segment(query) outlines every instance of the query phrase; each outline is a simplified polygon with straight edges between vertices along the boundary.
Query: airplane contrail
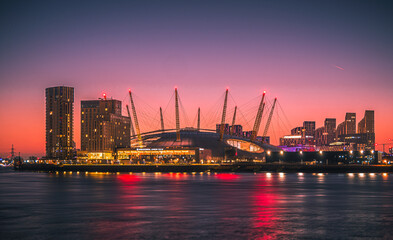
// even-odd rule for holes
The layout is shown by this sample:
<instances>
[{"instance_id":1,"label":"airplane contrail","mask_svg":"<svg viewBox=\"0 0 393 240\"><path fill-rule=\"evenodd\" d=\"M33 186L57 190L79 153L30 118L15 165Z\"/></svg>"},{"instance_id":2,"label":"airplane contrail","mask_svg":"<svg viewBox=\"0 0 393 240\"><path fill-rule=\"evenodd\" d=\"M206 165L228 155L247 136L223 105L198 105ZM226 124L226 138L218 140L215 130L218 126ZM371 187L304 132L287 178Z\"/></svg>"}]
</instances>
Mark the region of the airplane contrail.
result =
<instances>
[{"instance_id":1,"label":"airplane contrail","mask_svg":"<svg viewBox=\"0 0 393 240\"><path fill-rule=\"evenodd\" d=\"M333 66L341 70L343 70L345 69L336 65Z\"/></svg>"}]
</instances>

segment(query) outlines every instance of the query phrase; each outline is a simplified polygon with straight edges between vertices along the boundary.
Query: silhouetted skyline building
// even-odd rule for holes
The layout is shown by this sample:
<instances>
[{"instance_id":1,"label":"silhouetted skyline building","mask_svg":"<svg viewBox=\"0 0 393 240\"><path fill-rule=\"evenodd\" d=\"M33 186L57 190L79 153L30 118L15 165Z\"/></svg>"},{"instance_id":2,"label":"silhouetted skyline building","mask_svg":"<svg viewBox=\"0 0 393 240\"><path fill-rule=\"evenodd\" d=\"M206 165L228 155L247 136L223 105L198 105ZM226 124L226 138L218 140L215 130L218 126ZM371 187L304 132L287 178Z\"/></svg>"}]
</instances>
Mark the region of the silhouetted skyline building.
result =
<instances>
[{"instance_id":1,"label":"silhouetted skyline building","mask_svg":"<svg viewBox=\"0 0 393 240\"><path fill-rule=\"evenodd\" d=\"M304 121L303 123L303 127L305 131L305 135L308 136L314 136L315 132L315 125L316 127L315 121Z\"/></svg>"},{"instance_id":2,"label":"silhouetted skyline building","mask_svg":"<svg viewBox=\"0 0 393 240\"><path fill-rule=\"evenodd\" d=\"M346 113L345 120L345 134L355 134L356 132L356 113Z\"/></svg>"},{"instance_id":3,"label":"silhouetted skyline building","mask_svg":"<svg viewBox=\"0 0 393 240\"><path fill-rule=\"evenodd\" d=\"M356 134L356 113L346 113L345 118L345 120L337 126L336 133L336 141L338 141L339 137L339 136L343 135L352 134Z\"/></svg>"},{"instance_id":4,"label":"silhouetted skyline building","mask_svg":"<svg viewBox=\"0 0 393 240\"><path fill-rule=\"evenodd\" d=\"M375 133L359 133L355 134L352 134L340 135L337 140L338 142L342 142L346 147L347 145L346 150L352 150L356 151L367 150L374 150L375 148Z\"/></svg>"},{"instance_id":5,"label":"silhouetted skyline building","mask_svg":"<svg viewBox=\"0 0 393 240\"><path fill-rule=\"evenodd\" d=\"M291 135L303 135L303 127L296 127L292 129L291 130Z\"/></svg>"},{"instance_id":6,"label":"silhouetted skyline building","mask_svg":"<svg viewBox=\"0 0 393 240\"><path fill-rule=\"evenodd\" d=\"M224 124L224 134L229 135L230 133L230 128L229 124ZM220 133L221 129L221 124L216 124L216 133Z\"/></svg>"},{"instance_id":7,"label":"silhouetted skyline building","mask_svg":"<svg viewBox=\"0 0 393 240\"><path fill-rule=\"evenodd\" d=\"M243 135L243 129L242 125L234 125L232 130L232 126L230 126L230 130L231 134L238 137L242 137Z\"/></svg>"},{"instance_id":8,"label":"silhouetted skyline building","mask_svg":"<svg viewBox=\"0 0 393 240\"><path fill-rule=\"evenodd\" d=\"M314 135L315 131L315 121L304 121L302 127L296 127L292 129L291 130L291 135L287 135L280 138L280 145L283 146L289 146L289 147L302 145L305 146L313 146L315 143Z\"/></svg>"},{"instance_id":9,"label":"silhouetted skyline building","mask_svg":"<svg viewBox=\"0 0 393 240\"><path fill-rule=\"evenodd\" d=\"M346 123L345 121L339 124L338 125L336 131L336 140L337 140L339 136L347 134L346 133Z\"/></svg>"},{"instance_id":10,"label":"silhouetted skyline building","mask_svg":"<svg viewBox=\"0 0 393 240\"><path fill-rule=\"evenodd\" d=\"M46 96L46 157L49 159L55 159L68 160L73 158L75 153L74 149L73 134L74 91L74 87L59 86L55 87L46 88L45 94Z\"/></svg>"},{"instance_id":11,"label":"silhouetted skyline building","mask_svg":"<svg viewBox=\"0 0 393 240\"><path fill-rule=\"evenodd\" d=\"M335 141L336 133L336 119L334 118L326 118L324 122L325 131L326 135L326 141L325 145L329 145L329 144L334 142Z\"/></svg>"},{"instance_id":12,"label":"silhouetted skyline building","mask_svg":"<svg viewBox=\"0 0 393 240\"><path fill-rule=\"evenodd\" d=\"M374 111L372 110L366 110L364 116L364 117L358 124L358 133L374 133Z\"/></svg>"},{"instance_id":13,"label":"silhouetted skyline building","mask_svg":"<svg viewBox=\"0 0 393 240\"><path fill-rule=\"evenodd\" d=\"M318 146L326 145L327 141L327 134L325 130L325 127L320 127L315 130L315 144Z\"/></svg>"}]
</instances>

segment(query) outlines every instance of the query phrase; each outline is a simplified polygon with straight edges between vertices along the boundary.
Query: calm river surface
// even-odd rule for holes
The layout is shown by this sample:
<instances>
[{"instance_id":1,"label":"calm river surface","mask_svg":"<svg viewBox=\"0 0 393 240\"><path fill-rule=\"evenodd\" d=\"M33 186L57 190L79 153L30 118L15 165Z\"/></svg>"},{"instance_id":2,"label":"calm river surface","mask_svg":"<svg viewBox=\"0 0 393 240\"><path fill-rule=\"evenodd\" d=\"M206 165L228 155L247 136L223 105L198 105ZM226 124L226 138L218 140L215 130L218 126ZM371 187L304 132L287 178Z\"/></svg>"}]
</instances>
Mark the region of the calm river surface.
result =
<instances>
[{"instance_id":1,"label":"calm river surface","mask_svg":"<svg viewBox=\"0 0 393 240\"><path fill-rule=\"evenodd\" d=\"M0 239L196 239L321 239L393 238L393 174L306 174L302 176L295 173L219 174L196 173L192 174L161 173L129 174L61 173L17 172L7 169L0 169Z\"/></svg>"}]
</instances>

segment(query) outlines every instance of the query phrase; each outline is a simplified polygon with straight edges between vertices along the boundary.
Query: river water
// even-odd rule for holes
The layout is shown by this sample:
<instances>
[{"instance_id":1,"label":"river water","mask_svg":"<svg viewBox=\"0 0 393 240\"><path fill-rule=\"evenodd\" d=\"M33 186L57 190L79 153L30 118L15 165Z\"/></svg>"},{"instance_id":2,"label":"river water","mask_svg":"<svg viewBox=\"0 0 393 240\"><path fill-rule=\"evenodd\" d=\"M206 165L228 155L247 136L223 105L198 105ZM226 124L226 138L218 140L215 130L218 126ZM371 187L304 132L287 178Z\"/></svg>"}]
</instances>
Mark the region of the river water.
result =
<instances>
[{"instance_id":1,"label":"river water","mask_svg":"<svg viewBox=\"0 0 393 240\"><path fill-rule=\"evenodd\" d=\"M172 173L145 173L123 174L18 172L11 170L0 169L0 239L197 239L324 239L393 238L393 174L306 174L288 173L284 174L272 173L242 174Z\"/></svg>"}]
</instances>

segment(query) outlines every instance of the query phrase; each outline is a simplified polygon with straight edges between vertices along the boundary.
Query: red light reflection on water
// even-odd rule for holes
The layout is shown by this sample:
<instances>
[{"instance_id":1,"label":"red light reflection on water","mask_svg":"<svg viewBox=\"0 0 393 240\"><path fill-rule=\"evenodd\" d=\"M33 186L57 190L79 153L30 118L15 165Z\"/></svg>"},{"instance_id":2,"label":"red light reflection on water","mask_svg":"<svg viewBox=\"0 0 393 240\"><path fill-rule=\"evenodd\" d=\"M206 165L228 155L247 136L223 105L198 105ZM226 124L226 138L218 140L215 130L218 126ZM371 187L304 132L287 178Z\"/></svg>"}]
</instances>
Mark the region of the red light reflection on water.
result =
<instances>
[{"instance_id":1,"label":"red light reflection on water","mask_svg":"<svg viewBox=\"0 0 393 240\"><path fill-rule=\"evenodd\" d=\"M277 220L279 219L279 213L277 212L279 195L275 192L274 187L269 177L264 176L260 178L259 177L255 193L252 197L253 207L253 212L255 216L253 219L253 229L255 229L254 236L257 236L261 239L275 239L280 232L278 231L279 227L277 224Z\"/></svg>"},{"instance_id":2,"label":"red light reflection on water","mask_svg":"<svg viewBox=\"0 0 393 240\"><path fill-rule=\"evenodd\" d=\"M240 176L236 174L220 173L218 174L213 175L217 178L217 179L227 181L233 181L239 178L240 178Z\"/></svg>"},{"instance_id":3,"label":"red light reflection on water","mask_svg":"<svg viewBox=\"0 0 393 240\"><path fill-rule=\"evenodd\" d=\"M121 174L123 175L119 175L118 178L121 182L127 184L139 182L141 180L140 177L136 176L137 175Z\"/></svg>"}]
</instances>

